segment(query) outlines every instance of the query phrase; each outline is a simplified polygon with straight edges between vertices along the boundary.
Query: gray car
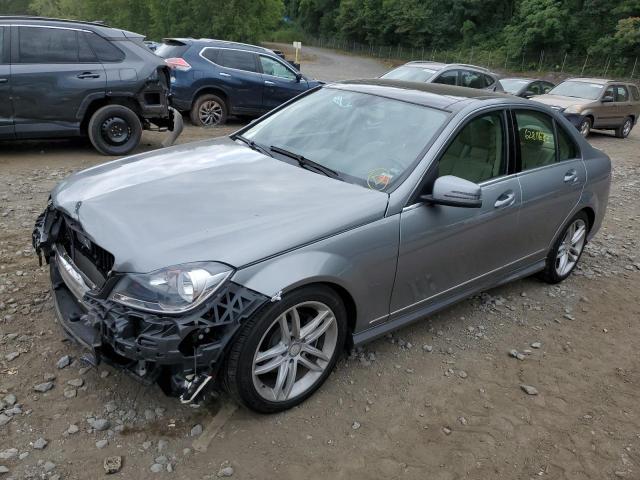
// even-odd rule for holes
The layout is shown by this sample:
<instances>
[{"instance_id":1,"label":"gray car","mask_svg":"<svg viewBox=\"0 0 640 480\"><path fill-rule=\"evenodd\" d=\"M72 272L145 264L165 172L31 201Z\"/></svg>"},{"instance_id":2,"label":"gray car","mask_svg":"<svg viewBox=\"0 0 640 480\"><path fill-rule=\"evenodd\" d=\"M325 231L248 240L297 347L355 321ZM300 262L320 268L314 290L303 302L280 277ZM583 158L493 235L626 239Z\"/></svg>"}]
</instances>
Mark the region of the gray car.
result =
<instances>
[{"instance_id":1,"label":"gray car","mask_svg":"<svg viewBox=\"0 0 640 480\"><path fill-rule=\"evenodd\" d=\"M551 284L566 279L575 267L586 243L600 228L609 195L610 163L608 156L590 146L562 115L542 105L512 96L456 87L378 80L329 84L302 95L229 137L169 148L111 162L72 175L57 186L34 231L34 247L49 263L58 319L66 332L91 351L89 357L115 364L189 402L211 385L222 385L242 403L259 412L277 412L302 402L324 382L345 347L360 345L423 318L466 297L505 282L535 274Z\"/></svg>"},{"instance_id":2,"label":"gray car","mask_svg":"<svg viewBox=\"0 0 640 480\"><path fill-rule=\"evenodd\" d=\"M499 79L498 75L483 67L473 65L456 63L450 64L428 61L411 61L388 72L381 77L383 79L417 82L434 83L503 92L503 87Z\"/></svg>"}]
</instances>

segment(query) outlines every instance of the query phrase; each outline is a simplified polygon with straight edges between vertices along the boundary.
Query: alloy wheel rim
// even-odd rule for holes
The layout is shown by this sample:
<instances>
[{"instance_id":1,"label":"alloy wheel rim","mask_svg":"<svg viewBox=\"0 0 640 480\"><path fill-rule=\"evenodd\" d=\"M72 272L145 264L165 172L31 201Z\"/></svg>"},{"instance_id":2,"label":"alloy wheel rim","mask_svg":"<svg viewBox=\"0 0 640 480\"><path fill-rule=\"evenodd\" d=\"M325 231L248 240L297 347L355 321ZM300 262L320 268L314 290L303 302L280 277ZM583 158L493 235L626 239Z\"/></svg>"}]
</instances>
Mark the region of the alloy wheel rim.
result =
<instances>
[{"instance_id":1,"label":"alloy wheel rim","mask_svg":"<svg viewBox=\"0 0 640 480\"><path fill-rule=\"evenodd\" d=\"M261 338L253 358L252 371L253 383L259 395L266 400L273 402L287 401L304 394L314 387L328 367L336 349L338 336L337 320L332 310L323 303L315 301L306 301L293 306L278 316L272 323Z\"/></svg>"},{"instance_id":2,"label":"alloy wheel rim","mask_svg":"<svg viewBox=\"0 0 640 480\"><path fill-rule=\"evenodd\" d=\"M207 126L215 125L219 123L222 117L223 110L221 105L217 102L213 100L205 101L200 107L199 112L199 117L202 123Z\"/></svg>"},{"instance_id":3,"label":"alloy wheel rim","mask_svg":"<svg viewBox=\"0 0 640 480\"><path fill-rule=\"evenodd\" d=\"M587 227L585 221L581 219L577 219L568 228L558 249L555 264L556 273L561 277L567 275L575 266L584 247L586 236Z\"/></svg>"},{"instance_id":4,"label":"alloy wheel rim","mask_svg":"<svg viewBox=\"0 0 640 480\"><path fill-rule=\"evenodd\" d=\"M624 125L623 128L623 136L625 136L625 137L629 135L631 128L631 121L629 120L627 120Z\"/></svg>"},{"instance_id":5,"label":"alloy wheel rim","mask_svg":"<svg viewBox=\"0 0 640 480\"><path fill-rule=\"evenodd\" d=\"M103 122L101 126L101 133L104 139L109 143L113 145L121 145L127 142L131 136L131 128L126 120L120 117L110 117Z\"/></svg>"},{"instance_id":6,"label":"alloy wheel rim","mask_svg":"<svg viewBox=\"0 0 640 480\"><path fill-rule=\"evenodd\" d=\"M589 122L585 120L582 124L580 130L582 135L585 136L589 133L590 129L590 127Z\"/></svg>"}]
</instances>

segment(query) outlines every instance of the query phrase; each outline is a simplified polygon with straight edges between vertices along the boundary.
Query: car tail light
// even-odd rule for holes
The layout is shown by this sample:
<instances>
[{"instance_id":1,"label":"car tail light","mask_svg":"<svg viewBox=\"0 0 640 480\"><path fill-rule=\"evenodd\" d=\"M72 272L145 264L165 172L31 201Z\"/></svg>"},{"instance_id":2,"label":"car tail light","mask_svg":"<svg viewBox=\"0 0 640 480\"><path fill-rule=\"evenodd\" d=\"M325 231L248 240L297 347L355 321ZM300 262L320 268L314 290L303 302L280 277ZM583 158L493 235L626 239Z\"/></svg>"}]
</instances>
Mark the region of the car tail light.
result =
<instances>
[{"instance_id":1,"label":"car tail light","mask_svg":"<svg viewBox=\"0 0 640 480\"><path fill-rule=\"evenodd\" d=\"M192 68L190 64L185 60L182 58L168 58L166 59L165 60L166 64L173 69L181 71L187 71L191 69Z\"/></svg>"}]
</instances>

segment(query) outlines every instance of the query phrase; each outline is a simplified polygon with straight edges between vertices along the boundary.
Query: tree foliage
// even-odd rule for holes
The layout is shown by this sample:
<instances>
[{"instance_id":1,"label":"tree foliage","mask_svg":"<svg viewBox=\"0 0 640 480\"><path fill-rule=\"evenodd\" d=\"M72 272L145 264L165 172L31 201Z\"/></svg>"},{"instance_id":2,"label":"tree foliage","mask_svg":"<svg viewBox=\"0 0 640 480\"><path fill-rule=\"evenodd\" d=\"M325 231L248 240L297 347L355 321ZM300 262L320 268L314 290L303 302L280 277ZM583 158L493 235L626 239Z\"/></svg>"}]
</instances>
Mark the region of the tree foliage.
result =
<instances>
[{"instance_id":1,"label":"tree foliage","mask_svg":"<svg viewBox=\"0 0 640 480\"><path fill-rule=\"evenodd\" d=\"M141 33L156 39L172 36L204 37L243 41L258 41L278 25L284 12L283 0L111 0L107 1L101 0L32 0L29 5L32 12L39 15L88 20L101 20L111 25Z\"/></svg>"}]
</instances>

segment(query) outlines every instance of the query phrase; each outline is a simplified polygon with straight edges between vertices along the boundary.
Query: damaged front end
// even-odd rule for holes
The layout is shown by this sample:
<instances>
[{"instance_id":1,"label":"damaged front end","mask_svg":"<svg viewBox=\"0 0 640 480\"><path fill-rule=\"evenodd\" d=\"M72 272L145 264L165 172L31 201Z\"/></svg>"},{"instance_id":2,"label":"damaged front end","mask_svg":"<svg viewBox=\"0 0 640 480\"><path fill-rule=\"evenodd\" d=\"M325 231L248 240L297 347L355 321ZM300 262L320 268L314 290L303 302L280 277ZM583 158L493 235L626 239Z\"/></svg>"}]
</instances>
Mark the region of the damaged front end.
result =
<instances>
[{"instance_id":1,"label":"damaged front end","mask_svg":"<svg viewBox=\"0 0 640 480\"><path fill-rule=\"evenodd\" d=\"M228 345L242 323L269 300L265 296L227 280L197 307L180 314L152 313L124 305L109 298L114 288L125 275L112 270L115 258L91 239L73 219L56 209L50 202L44 213L38 217L33 233L33 245L41 261L43 257L50 266L52 289L57 318L66 334L89 351L89 356L97 363L103 361L120 368L146 384L158 383L168 395L179 396L185 404L195 399L206 387L212 385Z\"/></svg>"}]
</instances>

